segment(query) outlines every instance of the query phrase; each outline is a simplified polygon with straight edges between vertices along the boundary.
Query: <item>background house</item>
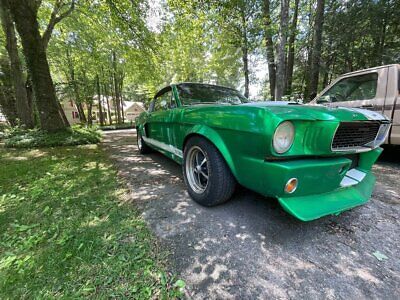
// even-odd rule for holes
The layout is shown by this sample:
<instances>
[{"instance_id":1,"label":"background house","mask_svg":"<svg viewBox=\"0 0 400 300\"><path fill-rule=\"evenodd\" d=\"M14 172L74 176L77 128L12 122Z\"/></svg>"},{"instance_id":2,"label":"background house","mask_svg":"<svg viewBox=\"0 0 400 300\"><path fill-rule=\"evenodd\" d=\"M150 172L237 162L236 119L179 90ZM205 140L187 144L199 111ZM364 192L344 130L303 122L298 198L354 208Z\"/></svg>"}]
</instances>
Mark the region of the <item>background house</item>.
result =
<instances>
[{"instance_id":1,"label":"background house","mask_svg":"<svg viewBox=\"0 0 400 300\"><path fill-rule=\"evenodd\" d=\"M78 111L75 104L72 100L65 100L61 102L61 106L63 109L67 119L70 124L76 124L80 122L79 115Z\"/></svg>"},{"instance_id":2,"label":"background house","mask_svg":"<svg viewBox=\"0 0 400 300\"><path fill-rule=\"evenodd\" d=\"M0 109L0 123L5 123L7 121L5 117L2 113Z\"/></svg>"},{"instance_id":3,"label":"background house","mask_svg":"<svg viewBox=\"0 0 400 300\"><path fill-rule=\"evenodd\" d=\"M143 103L139 102L129 101L123 101L123 106L124 122L133 122L138 115L145 110ZM74 101L65 99L61 104L68 120L71 125L74 124L80 123L79 113L76 105ZM94 123L99 123L100 119L99 102L96 95L93 100L92 113L92 119ZM109 122L109 116L107 104L107 99L105 96L101 96L102 108L103 115L105 123L108 124ZM110 115L113 122L117 121L116 120L116 111L112 97L108 97L108 101L110 110ZM86 117L87 115L88 108L86 104L82 104Z\"/></svg>"}]
</instances>

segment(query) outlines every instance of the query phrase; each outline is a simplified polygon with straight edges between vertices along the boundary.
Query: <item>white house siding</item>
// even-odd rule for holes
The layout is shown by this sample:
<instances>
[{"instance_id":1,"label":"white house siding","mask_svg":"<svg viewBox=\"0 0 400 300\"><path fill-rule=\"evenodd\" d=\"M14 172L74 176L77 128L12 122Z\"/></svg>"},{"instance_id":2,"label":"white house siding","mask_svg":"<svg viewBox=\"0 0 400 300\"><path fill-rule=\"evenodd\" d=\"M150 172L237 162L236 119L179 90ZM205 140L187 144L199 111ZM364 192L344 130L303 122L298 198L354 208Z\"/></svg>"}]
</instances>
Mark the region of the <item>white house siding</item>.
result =
<instances>
[{"instance_id":1,"label":"white house siding","mask_svg":"<svg viewBox=\"0 0 400 300\"><path fill-rule=\"evenodd\" d=\"M67 119L70 125L76 124L80 122L78 110L76 109L75 104L71 101L64 101L61 105L63 109Z\"/></svg>"}]
</instances>

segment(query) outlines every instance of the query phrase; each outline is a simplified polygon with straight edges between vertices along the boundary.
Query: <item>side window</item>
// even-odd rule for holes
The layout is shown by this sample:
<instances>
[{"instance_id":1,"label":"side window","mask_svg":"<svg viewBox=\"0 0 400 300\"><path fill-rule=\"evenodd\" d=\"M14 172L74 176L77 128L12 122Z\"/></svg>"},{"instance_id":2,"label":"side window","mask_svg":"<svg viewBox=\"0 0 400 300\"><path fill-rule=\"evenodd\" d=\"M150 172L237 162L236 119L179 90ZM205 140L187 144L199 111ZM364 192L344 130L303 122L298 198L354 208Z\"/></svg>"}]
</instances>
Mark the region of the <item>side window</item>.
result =
<instances>
[{"instance_id":1,"label":"side window","mask_svg":"<svg viewBox=\"0 0 400 300\"><path fill-rule=\"evenodd\" d=\"M372 99L376 96L378 75L375 73L371 73L347 78L343 79L338 82L333 86L318 99L317 103L330 102L340 102L345 101L364 100L368 100Z\"/></svg>"},{"instance_id":2,"label":"side window","mask_svg":"<svg viewBox=\"0 0 400 300\"><path fill-rule=\"evenodd\" d=\"M400 95L400 68L398 71L398 92Z\"/></svg>"},{"instance_id":3,"label":"side window","mask_svg":"<svg viewBox=\"0 0 400 300\"><path fill-rule=\"evenodd\" d=\"M153 111L158 111L170 109L177 107L174 99L172 96L172 91L169 91L159 96L155 99L154 107Z\"/></svg>"}]
</instances>

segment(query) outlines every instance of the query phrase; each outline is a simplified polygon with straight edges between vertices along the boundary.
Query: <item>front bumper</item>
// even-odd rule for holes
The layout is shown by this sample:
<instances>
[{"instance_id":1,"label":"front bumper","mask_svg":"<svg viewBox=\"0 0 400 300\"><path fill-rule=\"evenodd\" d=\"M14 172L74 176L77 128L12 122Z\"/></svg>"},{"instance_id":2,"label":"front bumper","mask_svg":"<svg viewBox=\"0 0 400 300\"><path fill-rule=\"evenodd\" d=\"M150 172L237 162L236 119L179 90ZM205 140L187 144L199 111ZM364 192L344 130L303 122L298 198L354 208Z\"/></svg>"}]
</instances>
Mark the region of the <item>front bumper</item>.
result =
<instances>
[{"instance_id":1,"label":"front bumper","mask_svg":"<svg viewBox=\"0 0 400 300\"><path fill-rule=\"evenodd\" d=\"M347 157L341 156L327 158L307 159L299 159L287 161L271 162L247 160L247 169L242 171L247 175L238 180L241 184L266 196L276 197L285 210L299 219L305 221L316 219L326 215L338 213L367 202L373 190L375 178L371 172L371 167L382 152L382 148L377 148L368 152L360 153L356 169L364 175L357 181L351 183L347 175L352 166L353 161ZM298 188L291 194L284 193L284 187L290 178L298 178Z\"/></svg>"},{"instance_id":2,"label":"front bumper","mask_svg":"<svg viewBox=\"0 0 400 300\"><path fill-rule=\"evenodd\" d=\"M310 221L324 216L338 213L366 203L369 199L373 190L375 182L375 178L373 174L369 172L360 183L349 187L339 188L331 192L322 194L287 198L283 197L279 197L278 199L284 210L302 221Z\"/></svg>"}]
</instances>

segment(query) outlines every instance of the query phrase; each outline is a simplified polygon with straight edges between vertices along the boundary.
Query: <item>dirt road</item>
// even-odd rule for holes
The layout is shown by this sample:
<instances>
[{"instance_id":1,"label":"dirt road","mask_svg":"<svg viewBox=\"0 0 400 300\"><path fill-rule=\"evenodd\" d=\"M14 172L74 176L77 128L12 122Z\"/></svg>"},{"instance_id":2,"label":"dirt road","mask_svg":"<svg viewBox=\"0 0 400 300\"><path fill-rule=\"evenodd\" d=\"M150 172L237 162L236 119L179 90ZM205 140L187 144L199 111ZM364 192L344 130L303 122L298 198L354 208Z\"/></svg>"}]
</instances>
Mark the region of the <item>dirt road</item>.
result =
<instances>
[{"instance_id":1,"label":"dirt road","mask_svg":"<svg viewBox=\"0 0 400 300\"><path fill-rule=\"evenodd\" d=\"M298 221L283 211L274 199L268 199L243 188L239 189L229 203L213 208L205 208L192 201L187 194L182 177L180 166L157 153L146 156L137 154L135 130L106 132L104 144L121 175L129 184L132 200L138 205L149 225L160 240L161 245L171 253L170 258L174 271L187 282L189 296L196 299L212 298L247 299L263 298L352 299L368 298L400 299L400 160L381 161L374 167L377 183L372 199L365 205L341 214L306 223ZM378 260L373 254L384 254L388 259Z\"/></svg>"}]
</instances>

